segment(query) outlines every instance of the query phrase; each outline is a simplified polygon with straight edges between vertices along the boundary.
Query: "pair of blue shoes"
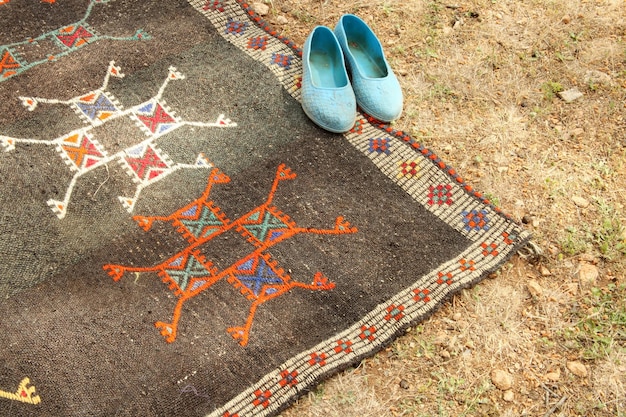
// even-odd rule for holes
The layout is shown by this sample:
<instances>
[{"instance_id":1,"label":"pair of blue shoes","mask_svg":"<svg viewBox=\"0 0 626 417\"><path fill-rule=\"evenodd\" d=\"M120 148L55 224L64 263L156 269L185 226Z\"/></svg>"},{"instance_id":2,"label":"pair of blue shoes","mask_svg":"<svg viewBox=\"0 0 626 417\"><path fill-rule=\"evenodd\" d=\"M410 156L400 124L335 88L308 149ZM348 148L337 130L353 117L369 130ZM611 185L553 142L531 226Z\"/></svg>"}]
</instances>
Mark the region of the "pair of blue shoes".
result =
<instances>
[{"instance_id":1,"label":"pair of blue shoes","mask_svg":"<svg viewBox=\"0 0 626 417\"><path fill-rule=\"evenodd\" d=\"M346 132L354 126L356 119L356 107L357 103L364 112L383 122L390 122L398 118L402 112L403 100L400 86L384 55L381 43L366 23L356 16L348 14L341 17L334 31L324 26L316 26L304 44L303 55L302 107L307 116L315 123L326 130L336 133Z\"/></svg>"}]
</instances>

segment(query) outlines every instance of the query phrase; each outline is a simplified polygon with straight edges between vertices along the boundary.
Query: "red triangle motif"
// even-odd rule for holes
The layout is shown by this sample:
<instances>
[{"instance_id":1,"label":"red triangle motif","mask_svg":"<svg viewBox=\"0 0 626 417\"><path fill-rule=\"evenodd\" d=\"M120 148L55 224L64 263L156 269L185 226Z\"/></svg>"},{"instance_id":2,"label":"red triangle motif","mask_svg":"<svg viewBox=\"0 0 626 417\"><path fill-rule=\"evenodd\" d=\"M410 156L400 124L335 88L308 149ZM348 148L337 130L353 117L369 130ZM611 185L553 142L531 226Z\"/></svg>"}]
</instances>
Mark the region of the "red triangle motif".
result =
<instances>
[{"instance_id":1,"label":"red triangle motif","mask_svg":"<svg viewBox=\"0 0 626 417\"><path fill-rule=\"evenodd\" d=\"M98 160L100 159L91 158L87 158L86 162L85 163L85 167L90 167L100 161Z\"/></svg>"},{"instance_id":2,"label":"red triangle motif","mask_svg":"<svg viewBox=\"0 0 626 417\"><path fill-rule=\"evenodd\" d=\"M151 170L148 176L148 180L151 180L159 176L165 172L164 170L153 170L155 169Z\"/></svg>"}]
</instances>

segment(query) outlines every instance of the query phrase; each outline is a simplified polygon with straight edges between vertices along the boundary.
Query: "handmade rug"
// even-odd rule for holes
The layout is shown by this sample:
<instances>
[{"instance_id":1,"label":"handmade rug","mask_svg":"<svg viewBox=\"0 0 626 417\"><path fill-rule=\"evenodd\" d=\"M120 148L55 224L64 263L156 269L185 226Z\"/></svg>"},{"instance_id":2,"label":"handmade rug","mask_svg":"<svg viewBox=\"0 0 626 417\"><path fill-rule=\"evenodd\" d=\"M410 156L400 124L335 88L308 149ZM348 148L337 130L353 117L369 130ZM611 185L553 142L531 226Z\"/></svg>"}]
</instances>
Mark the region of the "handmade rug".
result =
<instances>
[{"instance_id":1,"label":"handmade rug","mask_svg":"<svg viewBox=\"0 0 626 417\"><path fill-rule=\"evenodd\" d=\"M530 235L462 181L458 173L412 138L362 114L348 135L334 135L319 129L308 120L300 108L301 50L267 26L246 4L235 0L0 0L0 416L273 416L323 379L370 356L433 311L454 293L483 279L526 243Z\"/></svg>"}]
</instances>

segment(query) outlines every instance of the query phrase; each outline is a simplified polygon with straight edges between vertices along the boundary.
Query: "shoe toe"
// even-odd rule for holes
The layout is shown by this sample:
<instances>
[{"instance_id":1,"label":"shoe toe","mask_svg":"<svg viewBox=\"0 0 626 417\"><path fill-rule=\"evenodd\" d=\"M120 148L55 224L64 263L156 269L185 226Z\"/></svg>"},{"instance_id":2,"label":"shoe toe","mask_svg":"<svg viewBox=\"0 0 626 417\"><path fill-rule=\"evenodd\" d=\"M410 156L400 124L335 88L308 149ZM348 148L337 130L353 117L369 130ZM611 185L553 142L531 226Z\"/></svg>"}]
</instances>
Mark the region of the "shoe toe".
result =
<instances>
[{"instance_id":1,"label":"shoe toe","mask_svg":"<svg viewBox=\"0 0 626 417\"><path fill-rule=\"evenodd\" d=\"M363 111L377 119L384 122L390 122L399 118L403 109L403 95L399 83L394 75L392 74L383 79L358 79L358 76L353 80L353 84L358 103Z\"/></svg>"},{"instance_id":2,"label":"shoe toe","mask_svg":"<svg viewBox=\"0 0 626 417\"><path fill-rule=\"evenodd\" d=\"M329 131L336 133L348 132L354 125L356 117L356 102L353 91L349 86L341 89L326 90L324 89L318 89L311 85L307 86L303 79L302 96L302 107L307 116L319 126Z\"/></svg>"}]
</instances>

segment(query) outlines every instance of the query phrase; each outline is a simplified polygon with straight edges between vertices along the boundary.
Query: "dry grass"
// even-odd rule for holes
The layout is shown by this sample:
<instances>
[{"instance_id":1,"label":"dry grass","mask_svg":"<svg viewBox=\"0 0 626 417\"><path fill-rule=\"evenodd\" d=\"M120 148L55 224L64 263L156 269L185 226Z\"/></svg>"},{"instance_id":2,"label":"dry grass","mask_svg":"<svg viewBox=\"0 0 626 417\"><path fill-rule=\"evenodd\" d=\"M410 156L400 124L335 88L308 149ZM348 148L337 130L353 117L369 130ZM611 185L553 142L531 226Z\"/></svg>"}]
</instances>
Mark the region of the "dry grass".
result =
<instances>
[{"instance_id":1,"label":"dry grass","mask_svg":"<svg viewBox=\"0 0 626 417\"><path fill-rule=\"evenodd\" d=\"M314 25L334 26L341 14L354 13L364 18L383 42L388 59L401 80L405 97L405 112L395 127L411 134L460 171L466 181L489 196L516 219L528 224L545 256L532 259L514 258L496 277L458 295L431 318L374 357L328 381L284 413L283 417L304 416L626 416L626 296L624 270L626 266L626 61L626 3L622 0L531 0L522 2L509 0L363 0L355 2L344 0L267 0L271 7L267 20L301 46ZM510 394L495 388L490 377L492 369L503 369L514 377ZM580 284L576 271L590 263L600 271L595 282ZM569 104L557 97L558 91L577 87L585 96ZM567 367L571 361L583 363L588 375L578 376ZM530 295L527 280L535 279L543 293Z\"/></svg>"}]
</instances>

